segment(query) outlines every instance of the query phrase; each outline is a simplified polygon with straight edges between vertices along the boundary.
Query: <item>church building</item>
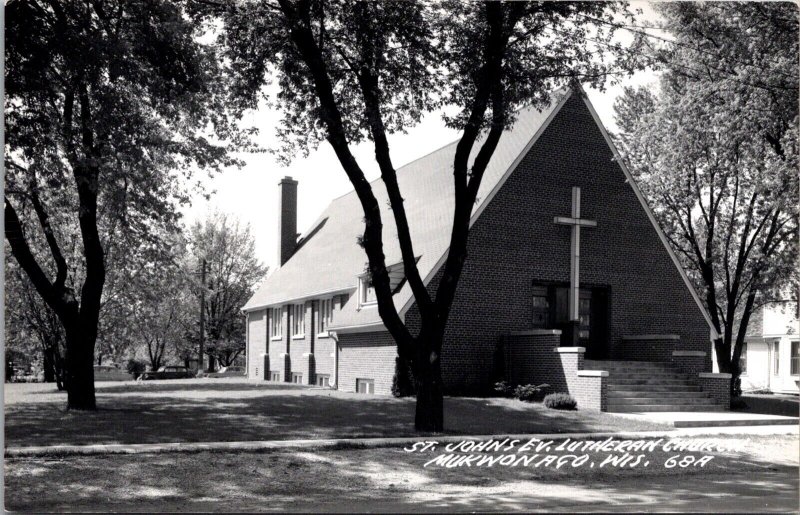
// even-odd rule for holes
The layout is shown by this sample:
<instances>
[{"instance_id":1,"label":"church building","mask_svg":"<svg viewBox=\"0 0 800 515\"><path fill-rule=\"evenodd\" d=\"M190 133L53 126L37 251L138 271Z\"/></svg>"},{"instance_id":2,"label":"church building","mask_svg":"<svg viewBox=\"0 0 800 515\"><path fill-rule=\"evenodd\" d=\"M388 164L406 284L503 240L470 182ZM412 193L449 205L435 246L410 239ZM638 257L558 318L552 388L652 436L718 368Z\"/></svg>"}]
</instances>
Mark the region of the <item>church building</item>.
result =
<instances>
[{"instance_id":1,"label":"church building","mask_svg":"<svg viewBox=\"0 0 800 515\"><path fill-rule=\"evenodd\" d=\"M666 411L727 409L730 375L711 372L710 340L716 336L702 303L583 90L567 89L556 92L548 109L520 109L514 126L503 134L484 177L472 215L467 258L451 312L442 353L442 375L448 395L486 395L500 379L516 384L550 384L550 391L572 393L581 408L608 411ZM363 231L363 212L354 191L334 200L305 233L297 238L297 182L286 176L281 182L279 265L243 308L247 318L247 372L249 379L312 385L368 394L389 395L395 370L396 345L381 321L366 269L367 256L357 242ZM452 164L456 141L397 169L420 273L429 289L434 292L448 251L453 204ZM382 180L371 183L383 211L385 252L393 284L395 306L413 333L419 326L419 315L404 275L396 231Z\"/></svg>"}]
</instances>

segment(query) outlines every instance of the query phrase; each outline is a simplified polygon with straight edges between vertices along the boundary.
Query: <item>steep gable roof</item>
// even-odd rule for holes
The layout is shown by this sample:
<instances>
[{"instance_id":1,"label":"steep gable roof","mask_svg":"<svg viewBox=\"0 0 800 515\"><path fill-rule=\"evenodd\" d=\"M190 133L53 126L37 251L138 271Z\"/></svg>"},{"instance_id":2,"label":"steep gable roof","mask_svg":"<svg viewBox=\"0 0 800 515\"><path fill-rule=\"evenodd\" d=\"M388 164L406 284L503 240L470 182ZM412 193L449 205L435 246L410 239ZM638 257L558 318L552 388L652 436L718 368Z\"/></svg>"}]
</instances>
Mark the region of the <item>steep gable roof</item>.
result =
<instances>
[{"instance_id":1,"label":"steep gable roof","mask_svg":"<svg viewBox=\"0 0 800 515\"><path fill-rule=\"evenodd\" d=\"M366 255L357 242L363 231L363 213L355 191L333 200L303 238L301 246L288 262L265 281L243 309L247 311L312 298L355 290L367 264ZM426 285L444 263L448 252L454 202L454 187L451 173L457 140L396 170L398 181L404 199L415 255L419 256L418 269ZM712 338L717 337L710 317L655 218L645 199L584 92L565 89L553 93L551 105L541 111L531 107L521 109L513 126L504 132L485 172L473 211L471 224L477 219L509 176L535 143L564 104L576 93L581 96L643 208L709 326ZM383 327L376 306L360 307L353 298L337 315L330 329L339 331L377 330ZM383 182L378 178L370 184L381 208L384 231L384 250L387 265L401 262L401 257L394 221ZM406 284L392 299L402 318L413 303L411 288ZM474 158L484 140L479 139L469 160Z\"/></svg>"},{"instance_id":2,"label":"steep gable roof","mask_svg":"<svg viewBox=\"0 0 800 515\"><path fill-rule=\"evenodd\" d=\"M357 277L366 271L367 257L357 242L363 231L363 211L354 191L332 201L303 237L305 241L293 256L264 282L244 307L245 311L351 290L357 288ZM426 280L431 276L449 246L454 193L451 169L457 140L396 170L398 182L404 198L410 232L421 276ZM524 152L533 135L540 131L570 95L569 90L554 93L555 100L543 112L532 108L520 110L514 126L503 134L483 178L474 213L480 209L509 168ZM370 184L382 210L385 255L387 265L402 261L393 217L388 207L388 197L382 180L378 179ZM336 326L376 322L377 309L362 309L360 314L349 302L342 315L337 314ZM399 310L411 297L410 287L404 287L394 297ZM482 139L475 146L479 150Z\"/></svg>"}]
</instances>

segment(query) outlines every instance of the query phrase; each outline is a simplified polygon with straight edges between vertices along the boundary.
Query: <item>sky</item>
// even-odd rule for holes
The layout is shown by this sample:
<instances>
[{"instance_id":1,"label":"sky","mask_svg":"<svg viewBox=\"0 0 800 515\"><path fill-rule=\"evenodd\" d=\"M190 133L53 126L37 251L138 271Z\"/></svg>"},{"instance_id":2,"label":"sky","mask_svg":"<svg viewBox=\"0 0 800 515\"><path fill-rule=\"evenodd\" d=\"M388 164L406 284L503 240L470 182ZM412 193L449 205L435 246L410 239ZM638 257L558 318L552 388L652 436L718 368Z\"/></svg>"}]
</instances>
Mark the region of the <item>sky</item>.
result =
<instances>
[{"instance_id":1,"label":"sky","mask_svg":"<svg viewBox=\"0 0 800 515\"><path fill-rule=\"evenodd\" d=\"M273 272L278 266L278 182L286 175L298 180L298 233L304 233L333 199L352 191L352 187L329 145L324 143L306 158L298 157L288 166L281 165L268 153L238 154L245 164L240 168L232 167L210 178L204 176L200 179L211 196L207 199L198 193L190 205L182 209L186 225L201 220L214 211L225 212L250 225L259 259ZM445 128L437 113L432 113L404 134L389 135L389 144L396 168L458 139L459 132ZM646 71L634 75L615 86L608 86L604 92L586 88L586 92L604 124L610 130L614 131L613 104L623 87L653 84L656 78L652 72ZM259 142L262 147L278 146L274 131L280 119L277 111L262 108L242 121L245 126L252 125L259 129ZM353 153L370 180L380 176L370 141L352 147ZM632 7L642 9L643 15L636 21L652 21L656 16L647 3L632 2Z\"/></svg>"}]
</instances>

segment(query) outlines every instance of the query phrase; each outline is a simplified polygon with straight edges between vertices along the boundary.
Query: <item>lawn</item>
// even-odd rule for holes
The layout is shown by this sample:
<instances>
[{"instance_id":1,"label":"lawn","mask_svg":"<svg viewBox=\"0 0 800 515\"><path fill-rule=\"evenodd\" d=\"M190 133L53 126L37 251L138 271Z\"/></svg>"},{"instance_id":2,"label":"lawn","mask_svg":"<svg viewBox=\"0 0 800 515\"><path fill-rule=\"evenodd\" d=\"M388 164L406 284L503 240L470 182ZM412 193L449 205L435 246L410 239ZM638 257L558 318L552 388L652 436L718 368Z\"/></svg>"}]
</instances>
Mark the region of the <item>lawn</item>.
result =
<instances>
[{"instance_id":1,"label":"lawn","mask_svg":"<svg viewBox=\"0 0 800 515\"><path fill-rule=\"evenodd\" d=\"M7 447L36 445L237 441L398 436L413 436L414 400L362 395L283 384L254 383L238 379L192 379L184 380L114 383L97 383L98 410L94 413L65 411L66 395L48 384L7 384L5 390L5 435ZM506 434L600 432L650 430L667 430L668 426L591 411L559 411L512 399L450 397L445 399L445 425L447 434Z\"/></svg>"},{"instance_id":2,"label":"lawn","mask_svg":"<svg viewBox=\"0 0 800 515\"><path fill-rule=\"evenodd\" d=\"M480 467L456 468L424 467L434 453L407 453L401 448L355 449L312 452L243 452L137 455L74 456L67 459L31 458L6 460L6 509L18 511L295 511L389 512L428 511L732 511L794 511L797 506L797 436L721 437L712 439L738 451L716 455L704 468L664 468L669 453L658 451L649 454L650 466L630 468L569 467Z\"/></svg>"}]
</instances>

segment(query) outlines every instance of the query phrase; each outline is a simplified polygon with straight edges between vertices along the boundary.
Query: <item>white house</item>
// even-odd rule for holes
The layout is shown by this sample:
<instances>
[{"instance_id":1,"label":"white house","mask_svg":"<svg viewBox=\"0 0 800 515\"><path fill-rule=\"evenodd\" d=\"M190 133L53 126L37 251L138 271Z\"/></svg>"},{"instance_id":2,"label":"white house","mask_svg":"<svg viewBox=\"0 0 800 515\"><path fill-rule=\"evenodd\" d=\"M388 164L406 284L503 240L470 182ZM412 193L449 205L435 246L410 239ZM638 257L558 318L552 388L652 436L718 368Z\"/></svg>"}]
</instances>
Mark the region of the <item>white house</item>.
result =
<instances>
[{"instance_id":1,"label":"white house","mask_svg":"<svg viewBox=\"0 0 800 515\"><path fill-rule=\"evenodd\" d=\"M791 300L771 302L761 307L753 314L741 361L742 370L741 379L743 391L767 390L777 393L798 393L800 381L800 329L798 319L798 302Z\"/></svg>"}]
</instances>

